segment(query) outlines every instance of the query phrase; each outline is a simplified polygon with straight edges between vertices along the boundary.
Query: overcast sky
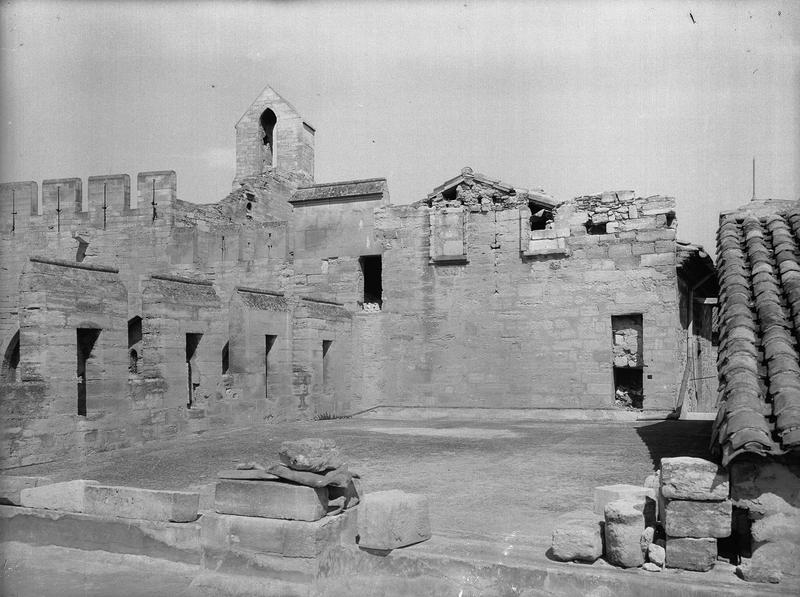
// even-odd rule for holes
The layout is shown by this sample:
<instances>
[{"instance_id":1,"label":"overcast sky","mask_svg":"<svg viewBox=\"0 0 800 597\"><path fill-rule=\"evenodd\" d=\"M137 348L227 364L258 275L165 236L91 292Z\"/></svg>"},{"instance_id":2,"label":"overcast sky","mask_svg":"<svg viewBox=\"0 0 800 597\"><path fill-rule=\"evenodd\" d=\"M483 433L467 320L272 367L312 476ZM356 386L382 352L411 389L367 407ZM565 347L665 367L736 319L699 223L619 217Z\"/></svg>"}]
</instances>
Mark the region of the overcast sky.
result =
<instances>
[{"instance_id":1,"label":"overcast sky","mask_svg":"<svg viewBox=\"0 0 800 597\"><path fill-rule=\"evenodd\" d=\"M76 2L3 2L0 74L0 180L34 180L168 169L177 170L179 198L207 204L229 193L234 172L234 124L266 83L285 97L316 129L316 178L318 182L385 176L394 204L415 201L466 166L516 186L542 188L560 199L606 190L633 189L640 195L663 194L678 197L679 237L712 246L718 211L737 207L751 198L751 158L757 157L757 196L790 199L800 198L800 2L657 2L567 1L530 3L462 0L458 2Z\"/></svg>"}]
</instances>

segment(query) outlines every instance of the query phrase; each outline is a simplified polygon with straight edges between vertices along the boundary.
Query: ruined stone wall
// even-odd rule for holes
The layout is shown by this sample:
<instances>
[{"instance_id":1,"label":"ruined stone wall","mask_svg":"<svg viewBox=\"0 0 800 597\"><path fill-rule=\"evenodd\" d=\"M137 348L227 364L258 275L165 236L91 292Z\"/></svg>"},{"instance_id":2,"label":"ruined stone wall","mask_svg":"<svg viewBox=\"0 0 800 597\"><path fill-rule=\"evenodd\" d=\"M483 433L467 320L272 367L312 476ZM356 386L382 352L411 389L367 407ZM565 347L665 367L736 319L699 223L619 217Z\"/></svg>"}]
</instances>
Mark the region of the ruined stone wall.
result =
<instances>
[{"instance_id":1,"label":"ruined stone wall","mask_svg":"<svg viewBox=\"0 0 800 597\"><path fill-rule=\"evenodd\" d=\"M312 416L340 415L349 412L352 405L352 370L354 357L351 339L352 314L340 305L312 299L301 299L294 312L293 347L293 396L300 415Z\"/></svg>"},{"instance_id":2,"label":"ruined stone wall","mask_svg":"<svg viewBox=\"0 0 800 597\"><path fill-rule=\"evenodd\" d=\"M0 460L6 466L19 466L92 451L101 445L111 448L123 445L113 413L129 411L125 389L127 374L127 292L114 269L79 265L66 262L37 260L26 263L21 285L19 381L2 383L0 390L4 430L0 451ZM83 366L78 362L82 331L92 337ZM81 385L85 389L81 405Z\"/></svg>"},{"instance_id":3,"label":"ruined stone wall","mask_svg":"<svg viewBox=\"0 0 800 597\"><path fill-rule=\"evenodd\" d=\"M551 229L529 231L530 209L525 205L463 211L465 254L460 262L454 255L439 263L430 240L437 237L435 212L438 206L385 207L376 213L376 224L384 244L383 311L354 318L355 340L363 352L356 402L358 411L378 404L437 407L548 408L614 408L612 315L642 314L644 409L672 409L681 373L681 334L675 266L675 229L666 223L675 204L672 199L620 197L616 194L582 198L559 208ZM586 223L607 206L623 216L612 233L590 234Z\"/></svg>"}]
</instances>

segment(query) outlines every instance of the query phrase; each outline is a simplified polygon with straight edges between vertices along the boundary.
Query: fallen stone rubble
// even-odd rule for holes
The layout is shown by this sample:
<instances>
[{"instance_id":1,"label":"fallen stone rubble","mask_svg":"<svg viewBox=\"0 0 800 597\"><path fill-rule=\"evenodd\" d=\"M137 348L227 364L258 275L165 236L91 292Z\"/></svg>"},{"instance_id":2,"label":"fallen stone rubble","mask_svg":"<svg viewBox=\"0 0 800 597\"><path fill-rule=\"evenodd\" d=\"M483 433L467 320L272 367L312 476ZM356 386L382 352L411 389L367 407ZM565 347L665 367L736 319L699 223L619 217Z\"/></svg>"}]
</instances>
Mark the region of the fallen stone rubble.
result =
<instances>
[{"instance_id":1,"label":"fallen stone rubble","mask_svg":"<svg viewBox=\"0 0 800 597\"><path fill-rule=\"evenodd\" d=\"M592 563L602 557L610 564L623 568L639 568L650 572L661 572L665 567L703 572L711 570L720 557L717 542L730 538L735 525L728 472L715 463L692 457L662 458L661 469L646 479L642 486L622 485L598 486L595 490L593 511L575 511L559 517L553 532L550 557L561 561ZM795 567L800 558L800 517L794 512L760 518L752 526L753 559L742 558L737 570L741 577L749 581L779 583L783 574ZM754 557L761 550L770 553L770 558ZM795 566L784 566L782 563L793 559Z\"/></svg>"}]
</instances>

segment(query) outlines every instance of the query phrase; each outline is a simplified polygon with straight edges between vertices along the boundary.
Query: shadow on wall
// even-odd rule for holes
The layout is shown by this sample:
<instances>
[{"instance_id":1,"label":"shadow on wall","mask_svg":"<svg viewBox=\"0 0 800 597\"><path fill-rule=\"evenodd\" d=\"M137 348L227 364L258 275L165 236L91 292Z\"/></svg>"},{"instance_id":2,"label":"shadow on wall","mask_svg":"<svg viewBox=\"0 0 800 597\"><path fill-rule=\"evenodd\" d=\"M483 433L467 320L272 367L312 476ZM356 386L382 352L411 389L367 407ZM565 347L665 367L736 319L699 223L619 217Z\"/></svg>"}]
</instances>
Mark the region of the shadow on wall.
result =
<instances>
[{"instance_id":1,"label":"shadow on wall","mask_svg":"<svg viewBox=\"0 0 800 597\"><path fill-rule=\"evenodd\" d=\"M643 424L637 427L636 431L649 450L654 469L660 468L661 459L666 457L689 456L701 458L714 461L709 448L711 433L712 421L700 420L667 420L649 424Z\"/></svg>"}]
</instances>

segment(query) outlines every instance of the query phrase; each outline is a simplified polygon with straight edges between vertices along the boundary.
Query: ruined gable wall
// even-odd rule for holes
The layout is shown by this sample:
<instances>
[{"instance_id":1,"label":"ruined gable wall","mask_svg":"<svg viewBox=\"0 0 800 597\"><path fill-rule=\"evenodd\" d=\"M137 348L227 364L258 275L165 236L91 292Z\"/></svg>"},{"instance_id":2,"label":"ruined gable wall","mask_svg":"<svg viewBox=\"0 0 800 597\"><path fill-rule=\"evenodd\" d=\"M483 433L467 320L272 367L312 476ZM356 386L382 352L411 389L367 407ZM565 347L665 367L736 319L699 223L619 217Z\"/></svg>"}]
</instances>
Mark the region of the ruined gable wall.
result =
<instances>
[{"instance_id":1,"label":"ruined gable wall","mask_svg":"<svg viewBox=\"0 0 800 597\"><path fill-rule=\"evenodd\" d=\"M617 196L604 204L602 196L562 206L551 230L527 231L528 207L520 206L499 210L466 212L467 263L431 266L430 207L385 207L375 215L384 240L384 312L355 316L356 345L363 347L358 406L366 409L377 404L449 407L554 408L613 408L613 392L611 315L643 313L644 388L646 409L672 409L681 372L680 330L675 267L675 230L656 218L640 226L636 218L628 218L627 229L605 234L589 235L584 224L592 214L590 205L612 205L621 210L623 202ZM653 209L670 209L671 199L637 199L639 205L654 204Z\"/></svg>"}]
</instances>

